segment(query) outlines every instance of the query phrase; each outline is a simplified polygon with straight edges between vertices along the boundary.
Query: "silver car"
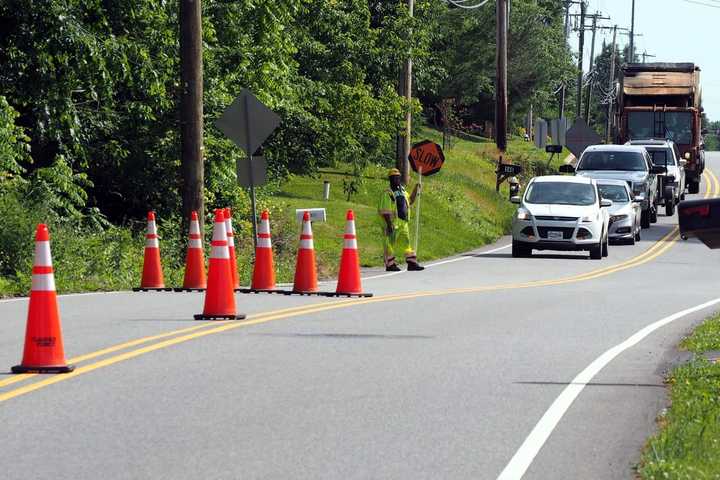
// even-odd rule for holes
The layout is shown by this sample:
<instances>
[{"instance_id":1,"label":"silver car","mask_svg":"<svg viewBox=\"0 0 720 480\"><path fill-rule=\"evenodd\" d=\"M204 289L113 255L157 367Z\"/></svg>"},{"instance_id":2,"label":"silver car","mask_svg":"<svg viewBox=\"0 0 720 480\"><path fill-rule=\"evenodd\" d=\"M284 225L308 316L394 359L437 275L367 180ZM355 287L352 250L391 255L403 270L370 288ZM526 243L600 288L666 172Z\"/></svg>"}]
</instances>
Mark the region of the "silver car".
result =
<instances>
[{"instance_id":1,"label":"silver car","mask_svg":"<svg viewBox=\"0 0 720 480\"><path fill-rule=\"evenodd\" d=\"M686 180L685 167L688 161L681 158L679 150L676 144L672 141L660 140L635 140L625 144L644 146L652 158L653 164L657 166L666 167L667 173L658 176L658 191L661 202L665 207L665 212L667 216L672 216L675 212L675 207L679 202L685 198Z\"/></svg>"},{"instance_id":2,"label":"silver car","mask_svg":"<svg viewBox=\"0 0 720 480\"><path fill-rule=\"evenodd\" d=\"M609 218L608 237L611 242L635 244L641 237L641 201L635 199L631 190L626 182L621 180L597 180L598 185L598 189L602 198L613 201L612 206L608 208Z\"/></svg>"}]
</instances>

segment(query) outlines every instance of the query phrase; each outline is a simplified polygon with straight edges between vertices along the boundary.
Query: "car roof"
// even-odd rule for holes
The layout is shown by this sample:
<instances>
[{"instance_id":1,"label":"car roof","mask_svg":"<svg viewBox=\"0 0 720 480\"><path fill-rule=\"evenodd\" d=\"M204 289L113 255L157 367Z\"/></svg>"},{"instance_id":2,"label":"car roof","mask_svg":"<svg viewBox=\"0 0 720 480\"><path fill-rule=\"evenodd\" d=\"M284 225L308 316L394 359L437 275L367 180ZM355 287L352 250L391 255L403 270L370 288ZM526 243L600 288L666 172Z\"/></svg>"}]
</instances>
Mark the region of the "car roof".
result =
<instances>
[{"instance_id":1,"label":"car roof","mask_svg":"<svg viewBox=\"0 0 720 480\"><path fill-rule=\"evenodd\" d=\"M609 179L596 179L597 184L600 185L615 185L628 187L626 180Z\"/></svg>"},{"instance_id":2,"label":"car roof","mask_svg":"<svg viewBox=\"0 0 720 480\"><path fill-rule=\"evenodd\" d=\"M591 184L596 182L592 179L587 177L577 176L546 175L548 176L539 176L532 179L533 182L551 182L572 183Z\"/></svg>"},{"instance_id":3,"label":"car roof","mask_svg":"<svg viewBox=\"0 0 720 480\"><path fill-rule=\"evenodd\" d=\"M632 152L643 153L647 150L642 146L632 145L616 145L600 144L587 147L587 149L582 153L597 151L625 152Z\"/></svg>"}]
</instances>

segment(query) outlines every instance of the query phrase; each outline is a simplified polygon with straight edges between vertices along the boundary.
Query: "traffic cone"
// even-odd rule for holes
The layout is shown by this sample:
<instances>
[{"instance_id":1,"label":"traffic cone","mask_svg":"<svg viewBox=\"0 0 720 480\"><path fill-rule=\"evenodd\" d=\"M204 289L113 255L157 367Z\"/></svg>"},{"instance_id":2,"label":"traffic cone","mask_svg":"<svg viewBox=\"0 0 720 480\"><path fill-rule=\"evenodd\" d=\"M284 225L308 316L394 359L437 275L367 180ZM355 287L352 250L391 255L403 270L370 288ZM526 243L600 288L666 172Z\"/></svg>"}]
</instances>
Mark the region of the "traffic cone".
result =
<instances>
[{"instance_id":1,"label":"traffic cone","mask_svg":"<svg viewBox=\"0 0 720 480\"><path fill-rule=\"evenodd\" d=\"M158 238L154 212L150 211L147 216L147 227L142 278L140 287L132 290L136 291L159 290L172 290L165 288L163 274L160 257L159 242Z\"/></svg>"},{"instance_id":2,"label":"traffic cone","mask_svg":"<svg viewBox=\"0 0 720 480\"><path fill-rule=\"evenodd\" d=\"M336 291L339 294L362 294L362 288L359 263L359 255L357 243L354 215L352 210L348 210L346 218L346 227L344 237L344 246L342 254Z\"/></svg>"},{"instance_id":3,"label":"traffic cone","mask_svg":"<svg viewBox=\"0 0 720 480\"><path fill-rule=\"evenodd\" d=\"M233 284L233 288L239 288L239 278L237 266L237 260L235 248L234 234L232 224L232 212L230 208L225 208L224 211L226 231L230 258L230 265Z\"/></svg>"},{"instance_id":4,"label":"traffic cone","mask_svg":"<svg viewBox=\"0 0 720 480\"><path fill-rule=\"evenodd\" d=\"M251 290L274 290L276 287L274 266L269 219L269 214L267 210L264 210L261 215L261 220L258 231L255 257L255 261L251 286Z\"/></svg>"},{"instance_id":5,"label":"traffic cone","mask_svg":"<svg viewBox=\"0 0 720 480\"><path fill-rule=\"evenodd\" d=\"M62 336L55 286L49 239L49 232L46 225L41 224L37 226L35 241L35 251L25 341L22 363L12 367L12 373L67 373L73 371L75 367L67 364L65 357Z\"/></svg>"},{"instance_id":6,"label":"traffic cone","mask_svg":"<svg viewBox=\"0 0 720 480\"><path fill-rule=\"evenodd\" d=\"M225 212L218 208L215 212L215 220L213 232L212 244L203 314L194 315L195 320L228 319L242 319L246 316L237 314L230 265L230 256L228 246L228 239L225 227Z\"/></svg>"},{"instance_id":7,"label":"traffic cone","mask_svg":"<svg viewBox=\"0 0 720 480\"><path fill-rule=\"evenodd\" d=\"M197 212L193 211L191 215L188 246L187 250L184 280L182 289L175 289L182 291L200 291L205 289L207 285L205 270L205 263L202 238L200 230Z\"/></svg>"},{"instance_id":8,"label":"traffic cone","mask_svg":"<svg viewBox=\"0 0 720 480\"><path fill-rule=\"evenodd\" d=\"M296 270L295 274L293 291L297 293L311 293L316 292L318 288L314 246L309 212L305 211L303 218L302 231L297 256Z\"/></svg>"}]
</instances>

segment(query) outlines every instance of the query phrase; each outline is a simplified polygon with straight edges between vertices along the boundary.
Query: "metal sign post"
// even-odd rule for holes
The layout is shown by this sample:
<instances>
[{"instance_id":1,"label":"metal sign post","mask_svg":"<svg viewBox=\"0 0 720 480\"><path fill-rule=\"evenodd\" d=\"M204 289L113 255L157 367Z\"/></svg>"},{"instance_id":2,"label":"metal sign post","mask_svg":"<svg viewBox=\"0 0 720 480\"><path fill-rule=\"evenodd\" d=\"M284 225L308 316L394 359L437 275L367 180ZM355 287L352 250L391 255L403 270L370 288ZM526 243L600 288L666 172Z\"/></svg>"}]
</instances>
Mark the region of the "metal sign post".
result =
<instances>
[{"instance_id":1,"label":"metal sign post","mask_svg":"<svg viewBox=\"0 0 720 480\"><path fill-rule=\"evenodd\" d=\"M423 170L421 165L418 168L418 188L416 202L417 202L416 219L416 228L414 242L414 251L417 256L419 240L420 224L420 203L422 192L422 174Z\"/></svg>"},{"instance_id":2,"label":"metal sign post","mask_svg":"<svg viewBox=\"0 0 720 480\"><path fill-rule=\"evenodd\" d=\"M248 159L247 174L247 187L249 185L252 207L253 243L257 247L257 222L255 186L257 182L253 165L253 154L274 131L280 123L280 118L259 100L247 89L243 89L240 94L215 122L217 127L238 146L245 151ZM245 176L240 173L238 167L238 181L241 185L245 185ZM260 170L266 170L264 161ZM263 183L266 179L262 179L259 183ZM237 162L240 168L241 162ZM253 123L251 129L251 119Z\"/></svg>"},{"instance_id":3,"label":"metal sign post","mask_svg":"<svg viewBox=\"0 0 720 480\"><path fill-rule=\"evenodd\" d=\"M249 113L248 96L244 96L244 116L246 143L246 150L248 157L248 174L251 197L252 218L253 236L253 243L255 248L257 248L257 226L256 203L255 187L254 183L253 166L253 151L251 147L251 137Z\"/></svg>"}]
</instances>

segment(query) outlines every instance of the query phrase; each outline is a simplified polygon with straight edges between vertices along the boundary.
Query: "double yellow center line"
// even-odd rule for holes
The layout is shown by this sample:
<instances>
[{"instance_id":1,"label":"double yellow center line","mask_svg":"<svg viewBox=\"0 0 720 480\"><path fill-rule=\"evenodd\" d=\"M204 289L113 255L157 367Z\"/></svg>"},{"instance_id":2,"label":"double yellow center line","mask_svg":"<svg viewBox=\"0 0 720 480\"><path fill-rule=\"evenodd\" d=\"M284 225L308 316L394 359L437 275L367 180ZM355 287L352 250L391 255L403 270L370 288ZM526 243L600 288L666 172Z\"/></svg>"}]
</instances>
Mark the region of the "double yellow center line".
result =
<instances>
[{"instance_id":1,"label":"double yellow center line","mask_svg":"<svg viewBox=\"0 0 720 480\"><path fill-rule=\"evenodd\" d=\"M207 323L130 341L90 353L69 359L69 363L81 363L135 347L144 346L108 357L90 364L80 366L70 373L51 376L39 381L27 384L0 394L0 402L5 401L72 378L87 373L158 350L207 336L249 326L316 313L369 304L408 300L426 297L437 297L456 294L465 294L564 285L596 279L646 264L668 251L679 237L678 227L674 228L643 253L619 264L564 278L526 282L398 294L359 299L342 300L325 303L289 308L251 316L245 321L227 321ZM720 192L720 183L715 175L707 169L704 176L708 187L704 198L716 197ZM37 374L21 374L0 381L0 388L33 378Z\"/></svg>"}]
</instances>

